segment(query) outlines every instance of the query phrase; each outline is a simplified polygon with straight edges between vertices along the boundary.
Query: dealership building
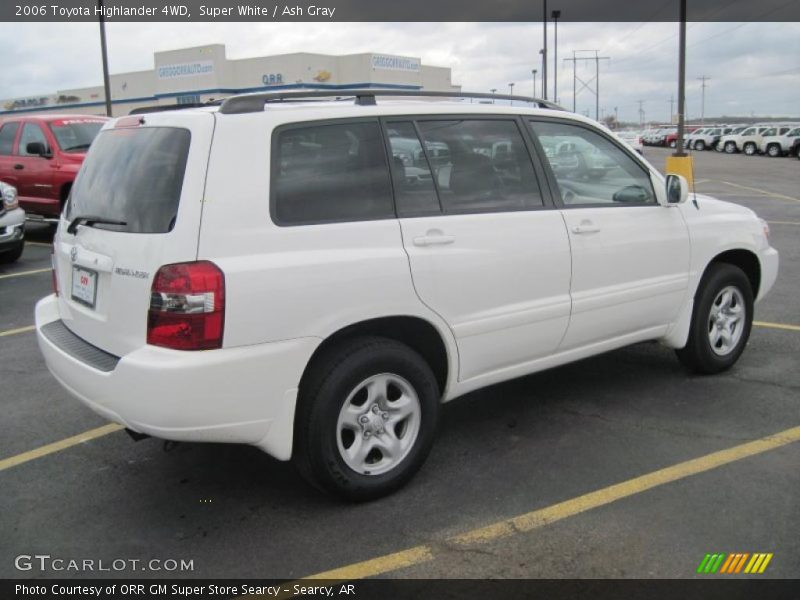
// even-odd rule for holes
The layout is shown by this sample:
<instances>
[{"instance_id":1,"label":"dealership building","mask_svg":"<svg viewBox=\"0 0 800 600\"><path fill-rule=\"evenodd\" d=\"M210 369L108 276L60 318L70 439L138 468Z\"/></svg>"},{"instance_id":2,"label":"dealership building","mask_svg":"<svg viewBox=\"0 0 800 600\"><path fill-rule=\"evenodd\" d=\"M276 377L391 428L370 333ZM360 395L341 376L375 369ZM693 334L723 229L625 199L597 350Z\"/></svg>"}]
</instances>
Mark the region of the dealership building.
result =
<instances>
[{"instance_id":1,"label":"dealership building","mask_svg":"<svg viewBox=\"0 0 800 600\"><path fill-rule=\"evenodd\" d=\"M442 91L460 91L460 86L452 85L450 68L422 65L421 58L374 53L368 53L337 56L307 53L296 53L254 58L228 59L223 43L154 53L154 69L110 75L113 116L125 115L137 107L197 103L241 93L277 90L315 89L320 90L345 90L357 88ZM104 88L100 85L95 87L60 90L52 94L0 100L0 117L27 112L44 113L48 112L105 115Z\"/></svg>"}]
</instances>

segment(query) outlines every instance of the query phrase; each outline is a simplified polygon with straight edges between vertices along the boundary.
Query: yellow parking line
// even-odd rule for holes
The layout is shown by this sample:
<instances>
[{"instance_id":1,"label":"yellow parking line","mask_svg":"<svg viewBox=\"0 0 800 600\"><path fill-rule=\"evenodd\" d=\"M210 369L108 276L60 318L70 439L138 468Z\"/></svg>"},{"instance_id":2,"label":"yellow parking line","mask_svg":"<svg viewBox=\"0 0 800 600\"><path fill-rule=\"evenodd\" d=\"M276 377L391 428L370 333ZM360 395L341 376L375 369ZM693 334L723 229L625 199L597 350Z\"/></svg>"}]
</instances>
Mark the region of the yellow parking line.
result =
<instances>
[{"instance_id":1,"label":"yellow parking line","mask_svg":"<svg viewBox=\"0 0 800 600\"><path fill-rule=\"evenodd\" d=\"M785 195L776 193L761 189L745 186L738 184L726 181L719 181L722 183L734 187L758 193L765 196L777 198L796 202L800 202L800 199Z\"/></svg>"},{"instance_id":2,"label":"yellow parking line","mask_svg":"<svg viewBox=\"0 0 800 600\"><path fill-rule=\"evenodd\" d=\"M53 244L47 243L28 241L26 240L25 244L28 245L36 246L45 247L51 248Z\"/></svg>"},{"instance_id":3,"label":"yellow parking line","mask_svg":"<svg viewBox=\"0 0 800 600\"><path fill-rule=\"evenodd\" d=\"M34 330L36 326L30 325L32 326L28 326L4 331L0 331L0 337L3 337L18 334L29 332Z\"/></svg>"},{"instance_id":4,"label":"yellow parking line","mask_svg":"<svg viewBox=\"0 0 800 600\"><path fill-rule=\"evenodd\" d=\"M53 269L49 267L47 268L39 269L19 272L6 274L4 275L0 275L0 279L4 279L8 278L24 276L42 273L49 272Z\"/></svg>"},{"instance_id":5,"label":"yellow parking line","mask_svg":"<svg viewBox=\"0 0 800 600\"><path fill-rule=\"evenodd\" d=\"M460 534L446 540L445 547L449 545L470 546L488 542L514 534L531 531L570 517L664 485L702 473L800 441L800 425L769 436L677 464L544 508L533 511ZM307 576L302 579L349 580L378 576L403 568L411 567L435 559L436 545L426 544ZM260 595L249 595L240 597L251 599L268 597Z\"/></svg>"},{"instance_id":6,"label":"yellow parking line","mask_svg":"<svg viewBox=\"0 0 800 600\"><path fill-rule=\"evenodd\" d=\"M795 325L780 323L769 322L759 321L753 321L753 325L760 327L785 330L792 331L796 331L800 332L800 325Z\"/></svg>"},{"instance_id":7,"label":"yellow parking line","mask_svg":"<svg viewBox=\"0 0 800 600\"><path fill-rule=\"evenodd\" d=\"M109 434L124 428L120 425L111 423L85 432L72 437L61 440L6 459L0 460L0 472L19 465L66 449Z\"/></svg>"}]
</instances>

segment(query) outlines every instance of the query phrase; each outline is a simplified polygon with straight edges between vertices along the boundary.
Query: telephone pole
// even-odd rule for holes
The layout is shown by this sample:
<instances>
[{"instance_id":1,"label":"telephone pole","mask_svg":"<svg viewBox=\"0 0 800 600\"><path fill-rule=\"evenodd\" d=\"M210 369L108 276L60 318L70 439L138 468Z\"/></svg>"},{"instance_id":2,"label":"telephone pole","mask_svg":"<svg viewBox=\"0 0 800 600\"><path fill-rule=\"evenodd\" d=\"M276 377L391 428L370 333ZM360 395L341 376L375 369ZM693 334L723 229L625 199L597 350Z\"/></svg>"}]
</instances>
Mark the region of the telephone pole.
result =
<instances>
[{"instance_id":1,"label":"telephone pole","mask_svg":"<svg viewBox=\"0 0 800 600\"><path fill-rule=\"evenodd\" d=\"M637 101L639 105L638 114L639 112L640 127L644 127L644 117L645 111L643 110L643 106L644 100L637 100Z\"/></svg>"},{"instance_id":2,"label":"telephone pole","mask_svg":"<svg viewBox=\"0 0 800 600\"><path fill-rule=\"evenodd\" d=\"M674 113L673 111L674 103L674 95L671 95L669 102L670 104L670 112L668 121L671 125L673 117Z\"/></svg>"},{"instance_id":3,"label":"telephone pole","mask_svg":"<svg viewBox=\"0 0 800 600\"><path fill-rule=\"evenodd\" d=\"M697 78L697 79L702 81L701 108L701 125L705 124L704 123L704 113L705 97L706 81L712 79L709 77L704 75Z\"/></svg>"},{"instance_id":4,"label":"telephone pole","mask_svg":"<svg viewBox=\"0 0 800 600\"><path fill-rule=\"evenodd\" d=\"M578 50L573 52L573 57L564 59L564 62L573 62L573 112L576 112L576 102L577 94L586 89L587 89L595 95L595 119L599 121L600 117L599 101L600 92L599 64L601 60L610 60L610 57L604 56L600 57L597 50ZM595 76L587 81L582 80L576 73L576 63L579 61L595 61ZM578 52L589 53L593 52L595 56L577 56ZM581 84L581 88L577 90L577 83L579 80ZM590 86L594 82L595 89L593 91Z\"/></svg>"}]
</instances>

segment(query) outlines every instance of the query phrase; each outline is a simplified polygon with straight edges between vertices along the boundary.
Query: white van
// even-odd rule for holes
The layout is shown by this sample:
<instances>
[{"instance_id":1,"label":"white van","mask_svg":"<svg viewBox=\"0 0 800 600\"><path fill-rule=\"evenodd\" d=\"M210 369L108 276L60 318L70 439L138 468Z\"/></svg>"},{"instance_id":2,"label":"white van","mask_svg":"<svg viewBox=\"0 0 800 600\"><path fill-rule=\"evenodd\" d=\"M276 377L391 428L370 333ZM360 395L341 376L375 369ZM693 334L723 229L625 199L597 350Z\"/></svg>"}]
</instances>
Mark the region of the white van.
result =
<instances>
[{"instance_id":1,"label":"white van","mask_svg":"<svg viewBox=\"0 0 800 600\"><path fill-rule=\"evenodd\" d=\"M347 498L361 500L386 494L404 484L422 464L432 445L441 403L489 385L646 340L660 340L696 373L716 373L732 366L746 347L756 302L770 290L777 275L778 254L769 244L767 226L750 209L689 192L682 176L663 176L637 153L589 119L557 109L444 101L384 100L399 93L367 90L324 102L317 91L228 97L220 106L131 116L110 121L97 137L76 180L54 240L55 291L36 305L36 329L47 367L70 393L101 415L137 433L170 440L253 444L280 460L292 459L313 484Z\"/></svg>"}]
</instances>

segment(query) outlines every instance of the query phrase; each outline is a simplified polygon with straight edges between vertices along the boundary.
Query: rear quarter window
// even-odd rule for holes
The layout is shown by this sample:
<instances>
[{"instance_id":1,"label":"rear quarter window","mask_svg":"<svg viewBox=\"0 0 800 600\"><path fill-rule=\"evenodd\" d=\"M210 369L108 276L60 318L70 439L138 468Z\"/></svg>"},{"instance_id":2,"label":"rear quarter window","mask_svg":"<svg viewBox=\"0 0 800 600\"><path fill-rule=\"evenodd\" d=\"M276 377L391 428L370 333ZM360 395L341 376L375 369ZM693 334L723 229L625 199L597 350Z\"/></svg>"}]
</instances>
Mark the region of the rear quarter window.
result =
<instances>
[{"instance_id":1,"label":"rear quarter window","mask_svg":"<svg viewBox=\"0 0 800 600\"><path fill-rule=\"evenodd\" d=\"M349 122L283 126L273 133L271 193L271 211L273 220L280 225L297 225L395 218L388 166L381 131L377 121L347 121Z\"/></svg>"}]
</instances>

